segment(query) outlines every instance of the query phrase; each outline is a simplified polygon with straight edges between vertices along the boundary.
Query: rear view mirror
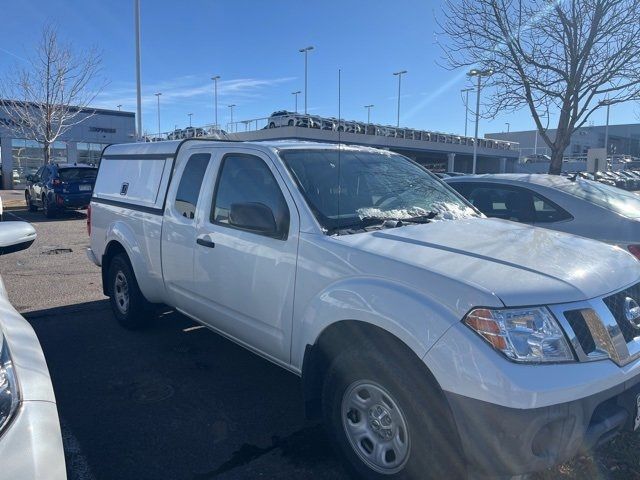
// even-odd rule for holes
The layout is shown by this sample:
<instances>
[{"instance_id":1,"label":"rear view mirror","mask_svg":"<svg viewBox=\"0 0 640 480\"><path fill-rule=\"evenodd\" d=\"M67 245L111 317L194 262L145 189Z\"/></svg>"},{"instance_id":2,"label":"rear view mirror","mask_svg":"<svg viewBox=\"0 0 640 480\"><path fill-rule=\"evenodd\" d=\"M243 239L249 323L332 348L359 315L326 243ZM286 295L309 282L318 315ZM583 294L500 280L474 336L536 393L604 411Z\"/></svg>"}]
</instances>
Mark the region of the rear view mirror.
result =
<instances>
[{"instance_id":1,"label":"rear view mirror","mask_svg":"<svg viewBox=\"0 0 640 480\"><path fill-rule=\"evenodd\" d=\"M255 202L248 202L244 203L234 203L230 205L229 218L229 223L234 226L269 236L276 236L278 232L277 226L273 212L269 207L261 203Z\"/></svg>"},{"instance_id":2,"label":"rear view mirror","mask_svg":"<svg viewBox=\"0 0 640 480\"><path fill-rule=\"evenodd\" d=\"M9 221L0 223L0 255L2 255L19 251L26 249L35 241L37 235L34 227L29 223L21 221Z\"/></svg>"}]
</instances>

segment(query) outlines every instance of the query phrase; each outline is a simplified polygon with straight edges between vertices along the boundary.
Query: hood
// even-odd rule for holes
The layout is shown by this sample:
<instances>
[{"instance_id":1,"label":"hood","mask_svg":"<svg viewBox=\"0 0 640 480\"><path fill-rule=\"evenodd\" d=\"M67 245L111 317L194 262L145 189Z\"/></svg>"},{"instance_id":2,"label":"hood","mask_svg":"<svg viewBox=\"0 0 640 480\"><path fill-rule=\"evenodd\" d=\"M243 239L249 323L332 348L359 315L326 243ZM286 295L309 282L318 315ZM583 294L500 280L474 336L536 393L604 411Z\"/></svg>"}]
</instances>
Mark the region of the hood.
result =
<instances>
[{"instance_id":1,"label":"hood","mask_svg":"<svg viewBox=\"0 0 640 480\"><path fill-rule=\"evenodd\" d=\"M461 220L441 221L425 224L336 237L339 241L372 254L385 256L396 261L429 270L496 295L507 306L519 306L573 302L601 296L639 281L640 277L640 263L630 254L617 247L576 236L498 219L470 218Z\"/></svg>"}]
</instances>

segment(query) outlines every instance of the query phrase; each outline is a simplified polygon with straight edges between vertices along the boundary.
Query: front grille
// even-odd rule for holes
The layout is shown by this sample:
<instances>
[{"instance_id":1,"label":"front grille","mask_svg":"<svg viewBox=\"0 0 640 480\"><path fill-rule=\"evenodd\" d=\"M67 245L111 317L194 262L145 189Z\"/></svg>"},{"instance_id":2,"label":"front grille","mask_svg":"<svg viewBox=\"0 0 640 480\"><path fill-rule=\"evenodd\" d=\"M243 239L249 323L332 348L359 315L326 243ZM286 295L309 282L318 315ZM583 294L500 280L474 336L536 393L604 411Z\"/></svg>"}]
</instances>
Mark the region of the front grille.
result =
<instances>
[{"instance_id":1,"label":"front grille","mask_svg":"<svg viewBox=\"0 0 640 480\"><path fill-rule=\"evenodd\" d=\"M585 354L588 355L596 350L596 345L585 319L582 310L571 310L563 312L565 317L569 323L575 334L577 339Z\"/></svg>"},{"instance_id":2,"label":"front grille","mask_svg":"<svg viewBox=\"0 0 640 480\"><path fill-rule=\"evenodd\" d=\"M615 294L602 299L614 317L626 342L630 342L634 340L634 338L640 336L640 328L632 324L625 316L625 299L628 297L633 299L640 304L640 283L635 285Z\"/></svg>"}]
</instances>

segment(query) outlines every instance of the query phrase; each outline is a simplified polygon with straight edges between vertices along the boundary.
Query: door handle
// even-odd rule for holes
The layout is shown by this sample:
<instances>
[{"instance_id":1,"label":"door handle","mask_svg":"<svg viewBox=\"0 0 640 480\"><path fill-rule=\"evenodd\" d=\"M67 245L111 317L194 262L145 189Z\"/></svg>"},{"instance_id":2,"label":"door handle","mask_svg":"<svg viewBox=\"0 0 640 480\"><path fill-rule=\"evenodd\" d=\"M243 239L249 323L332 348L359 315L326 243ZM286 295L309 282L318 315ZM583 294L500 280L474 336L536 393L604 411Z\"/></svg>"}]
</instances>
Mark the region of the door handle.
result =
<instances>
[{"instance_id":1,"label":"door handle","mask_svg":"<svg viewBox=\"0 0 640 480\"><path fill-rule=\"evenodd\" d=\"M207 238L205 237L198 237L196 241L197 244L206 247L210 248L214 248L215 247L215 243Z\"/></svg>"}]
</instances>

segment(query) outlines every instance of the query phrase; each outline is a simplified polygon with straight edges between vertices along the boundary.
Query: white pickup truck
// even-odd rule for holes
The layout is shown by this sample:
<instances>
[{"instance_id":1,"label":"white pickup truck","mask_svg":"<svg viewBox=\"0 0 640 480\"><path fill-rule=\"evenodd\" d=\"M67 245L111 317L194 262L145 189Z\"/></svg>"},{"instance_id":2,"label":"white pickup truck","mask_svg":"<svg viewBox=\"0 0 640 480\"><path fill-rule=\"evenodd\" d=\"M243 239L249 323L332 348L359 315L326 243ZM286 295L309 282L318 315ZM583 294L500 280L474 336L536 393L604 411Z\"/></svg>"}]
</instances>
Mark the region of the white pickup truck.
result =
<instances>
[{"instance_id":1,"label":"white pickup truck","mask_svg":"<svg viewBox=\"0 0 640 480\"><path fill-rule=\"evenodd\" d=\"M307 414L323 418L334 444L352 471L364 478L448 478L516 475L543 469L640 425L640 262L623 250L583 238L482 216L446 185L413 161L395 153L367 148L296 142L250 143L190 140L109 146L103 154L87 221L91 239L88 257L102 268L104 291L110 298L116 319L127 328L143 327L152 319L152 304L166 304L302 378Z\"/></svg>"}]
</instances>

